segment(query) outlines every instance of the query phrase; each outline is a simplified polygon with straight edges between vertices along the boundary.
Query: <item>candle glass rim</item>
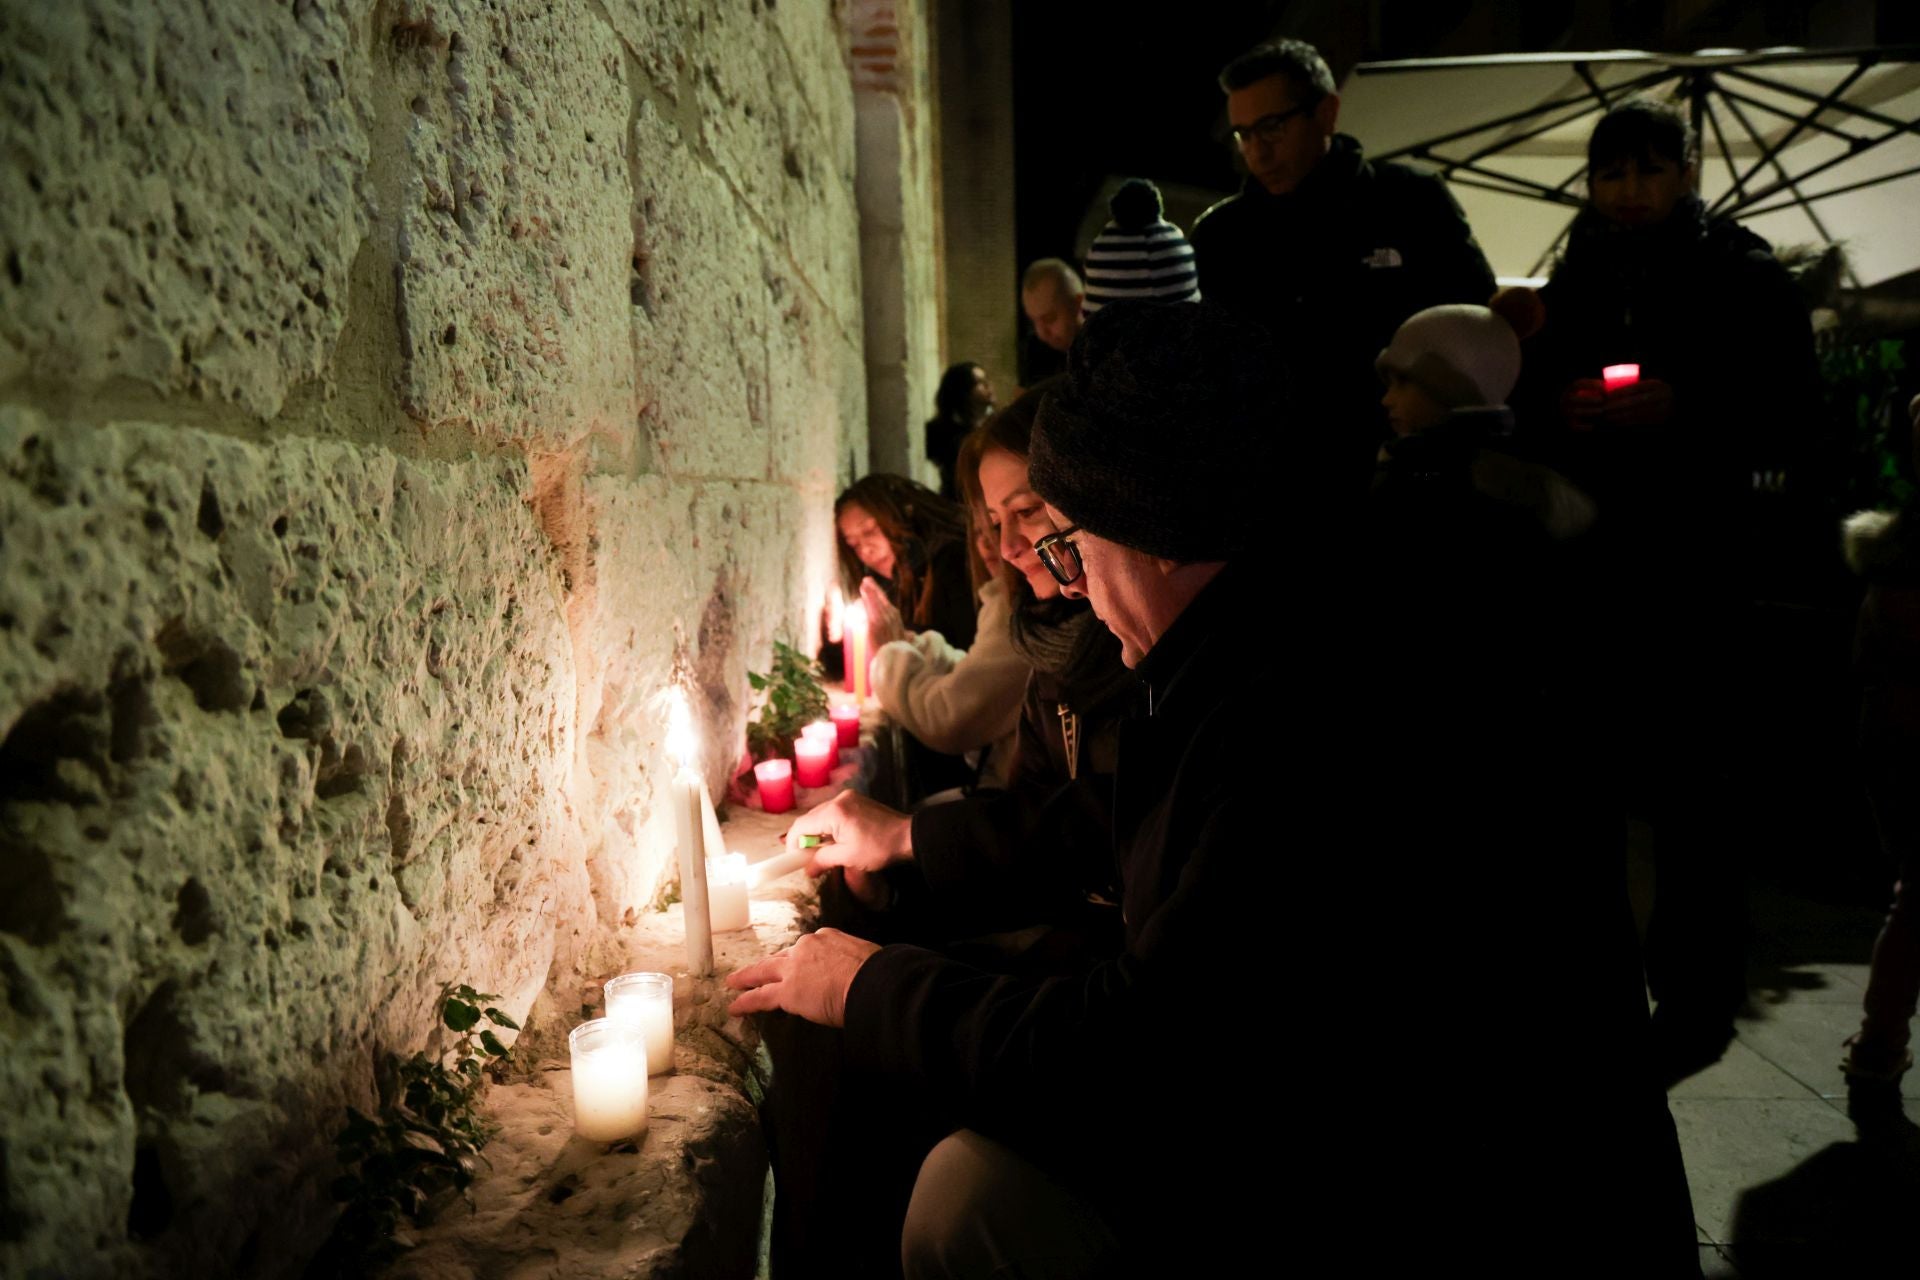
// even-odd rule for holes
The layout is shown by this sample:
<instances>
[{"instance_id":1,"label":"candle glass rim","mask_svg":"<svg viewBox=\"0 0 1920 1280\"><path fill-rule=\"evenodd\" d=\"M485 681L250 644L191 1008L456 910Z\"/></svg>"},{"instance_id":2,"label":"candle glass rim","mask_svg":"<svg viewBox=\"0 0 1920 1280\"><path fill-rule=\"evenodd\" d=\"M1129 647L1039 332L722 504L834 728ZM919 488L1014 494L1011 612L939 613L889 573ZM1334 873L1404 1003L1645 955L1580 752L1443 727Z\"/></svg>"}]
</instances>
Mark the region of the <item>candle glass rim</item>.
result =
<instances>
[{"instance_id":1,"label":"candle glass rim","mask_svg":"<svg viewBox=\"0 0 1920 1280\"><path fill-rule=\"evenodd\" d=\"M663 992L671 999L673 979L671 974L655 971L632 971L614 976L603 983L603 994L609 1001L616 989L624 991L630 988L643 992Z\"/></svg>"},{"instance_id":2,"label":"candle glass rim","mask_svg":"<svg viewBox=\"0 0 1920 1280\"><path fill-rule=\"evenodd\" d=\"M792 762L781 757L771 759L759 762L753 766L756 777L762 778L767 777L778 778L786 774L790 774L793 767ZM771 771L766 776L761 773L763 769Z\"/></svg>"},{"instance_id":3,"label":"candle glass rim","mask_svg":"<svg viewBox=\"0 0 1920 1280\"><path fill-rule=\"evenodd\" d=\"M608 1016L585 1020L570 1030L568 1039L570 1055L581 1052L591 1052L610 1043L619 1042L638 1049L644 1059L647 1048L644 1029L628 1021Z\"/></svg>"}]
</instances>

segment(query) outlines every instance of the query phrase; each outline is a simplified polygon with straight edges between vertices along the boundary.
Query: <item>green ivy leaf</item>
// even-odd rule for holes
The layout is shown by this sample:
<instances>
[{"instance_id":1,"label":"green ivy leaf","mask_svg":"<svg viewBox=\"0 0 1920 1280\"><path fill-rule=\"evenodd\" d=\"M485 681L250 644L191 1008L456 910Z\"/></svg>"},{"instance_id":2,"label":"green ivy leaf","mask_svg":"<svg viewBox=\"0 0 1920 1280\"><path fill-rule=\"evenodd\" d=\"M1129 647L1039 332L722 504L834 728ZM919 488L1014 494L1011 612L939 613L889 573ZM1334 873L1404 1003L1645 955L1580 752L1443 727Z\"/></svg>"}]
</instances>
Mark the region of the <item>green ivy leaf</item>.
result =
<instances>
[{"instance_id":1,"label":"green ivy leaf","mask_svg":"<svg viewBox=\"0 0 1920 1280\"><path fill-rule=\"evenodd\" d=\"M519 1030L519 1024L497 1008L489 1007L485 1011L486 1016L495 1026L506 1029Z\"/></svg>"},{"instance_id":2,"label":"green ivy leaf","mask_svg":"<svg viewBox=\"0 0 1920 1280\"><path fill-rule=\"evenodd\" d=\"M483 1030L480 1035L480 1042L483 1048L490 1054L496 1057L506 1056L509 1050L495 1035L492 1030Z\"/></svg>"},{"instance_id":3,"label":"green ivy leaf","mask_svg":"<svg viewBox=\"0 0 1920 1280\"><path fill-rule=\"evenodd\" d=\"M443 1009L443 1019L447 1027L458 1032L466 1032L476 1025L481 1015L480 1009L471 1004L450 997L446 1002Z\"/></svg>"}]
</instances>

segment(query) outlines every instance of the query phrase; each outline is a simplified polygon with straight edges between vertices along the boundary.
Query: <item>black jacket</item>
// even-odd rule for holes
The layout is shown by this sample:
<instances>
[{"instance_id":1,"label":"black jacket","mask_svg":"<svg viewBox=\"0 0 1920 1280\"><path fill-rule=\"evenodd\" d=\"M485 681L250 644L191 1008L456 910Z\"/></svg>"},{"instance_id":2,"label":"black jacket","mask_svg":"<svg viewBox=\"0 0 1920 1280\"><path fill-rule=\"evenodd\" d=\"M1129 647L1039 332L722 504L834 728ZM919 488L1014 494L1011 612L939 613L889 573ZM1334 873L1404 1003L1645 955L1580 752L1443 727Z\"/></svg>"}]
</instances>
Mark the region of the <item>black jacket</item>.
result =
<instances>
[{"instance_id":1,"label":"black jacket","mask_svg":"<svg viewBox=\"0 0 1920 1280\"><path fill-rule=\"evenodd\" d=\"M1479 780L1497 771L1525 798L1549 793L1561 760L1528 774L1534 743L1506 740L1506 759L1466 748L1450 715L1405 716L1364 645L1366 615L1331 592L1351 574L1313 562L1291 572L1282 591L1235 564L1195 599L1139 666L1151 712L1123 723L1110 813L1125 932L1120 953L1072 975L994 973L917 946L885 946L864 964L847 993L846 1066L913 1083L916 1098L1013 1147L1092 1199L1120 1234L1141 1274L1239 1274L1251 1250L1363 1232L1387 1264L1471 1258L1482 1276L1538 1265L1532 1222L1581 1217L1583 1237L1626 1223L1595 1247L1599 1274L1670 1274L1698 1267L1678 1150L1657 1084L1631 1071L1633 1020L1646 1018L1624 895L1603 892L1604 867L1542 821L1561 806L1540 801L1508 815L1483 803ZM1001 875L1100 855L1101 825L1076 826L1069 788L1045 844L1026 848L1024 867L1003 866L988 823L923 869L931 881ZM1524 1077L1497 1101L1460 1107L1515 1036L1556 1066ZM1282 634L1259 622L1280 598L1297 607ZM915 816L916 861L932 852L921 839L941 806ZM1582 1103L1569 1110L1558 1091L1573 1081Z\"/></svg>"},{"instance_id":2,"label":"black jacket","mask_svg":"<svg viewBox=\"0 0 1920 1280\"><path fill-rule=\"evenodd\" d=\"M1727 219L1707 219L1697 200L1689 200L1661 226L1624 234L1611 231L1590 211L1575 219L1566 256L1541 292L1546 322L1524 345L1521 380L1513 398L1522 446L1587 490L1600 506L1600 533L1649 571L1697 579L1699 563L1732 560L1723 544L1739 525L1739 505L1750 491L1752 471L1789 466L1794 429L1815 418L1818 372L1807 305L1763 239ZM1661 426L1637 429L1602 427L1579 433L1567 431L1559 400L1572 381L1600 377L1604 366L1636 362L1643 377L1672 385L1673 417Z\"/></svg>"},{"instance_id":3,"label":"black jacket","mask_svg":"<svg viewBox=\"0 0 1920 1280\"><path fill-rule=\"evenodd\" d=\"M1072 977L1013 977L977 969L930 950L888 946L865 963L849 992L845 1029L850 1061L861 1067L918 1079L966 1124L1000 1138L1089 1192L1116 1221L1206 1238L1193 1215L1213 1220L1260 1183L1238 1162L1239 1136L1211 1120L1182 1125L1146 1114L1163 1085L1186 1065L1191 1028L1229 1017L1233 976L1249 962L1254 941L1244 913L1268 873L1258 845L1264 820L1235 776L1253 743L1248 720L1232 695L1248 665L1248 631L1234 622L1247 603L1231 569L1198 597L1148 656L1139 673L1151 691L1152 713L1122 728L1113 810L1112 856L1122 888L1126 949L1118 956ZM1075 824L1065 797L1046 846L1025 850L1029 863L1106 856L1101 823ZM930 881L1005 877L1000 850L984 827L972 847L987 866L924 865ZM949 855L966 859L968 844L946 842ZM937 808L915 819L917 857L922 828ZM1152 1204L1151 1222L1135 1216Z\"/></svg>"},{"instance_id":4,"label":"black jacket","mask_svg":"<svg viewBox=\"0 0 1920 1280\"><path fill-rule=\"evenodd\" d=\"M1492 272L1457 204L1437 178L1399 164L1367 162L1357 140L1337 134L1326 157L1292 194L1275 197L1249 177L1239 193L1213 206L1196 222L1191 235L1203 296L1271 329L1295 363L1298 410L1343 435L1342 457L1357 487L1364 487L1374 449L1386 431L1374 361L1402 322L1419 310L1446 303L1485 303L1495 289Z\"/></svg>"}]
</instances>

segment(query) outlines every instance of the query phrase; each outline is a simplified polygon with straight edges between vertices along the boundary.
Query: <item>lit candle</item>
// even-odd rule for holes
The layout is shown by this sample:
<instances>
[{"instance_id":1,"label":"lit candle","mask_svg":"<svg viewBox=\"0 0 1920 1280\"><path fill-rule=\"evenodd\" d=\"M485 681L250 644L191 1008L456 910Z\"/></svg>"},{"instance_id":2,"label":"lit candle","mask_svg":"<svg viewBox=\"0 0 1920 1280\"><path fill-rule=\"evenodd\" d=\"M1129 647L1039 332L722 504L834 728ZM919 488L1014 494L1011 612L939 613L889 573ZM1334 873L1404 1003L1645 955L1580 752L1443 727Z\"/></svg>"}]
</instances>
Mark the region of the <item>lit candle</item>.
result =
<instances>
[{"instance_id":1,"label":"lit candle","mask_svg":"<svg viewBox=\"0 0 1920 1280\"><path fill-rule=\"evenodd\" d=\"M801 737L818 737L837 742L838 730L829 720L817 720L804 726L801 731Z\"/></svg>"},{"instance_id":2,"label":"lit candle","mask_svg":"<svg viewBox=\"0 0 1920 1280\"><path fill-rule=\"evenodd\" d=\"M846 605L845 622L847 636L846 675L846 689L863 703L871 694L869 666L871 651L867 614L864 604L856 601Z\"/></svg>"},{"instance_id":3,"label":"lit candle","mask_svg":"<svg viewBox=\"0 0 1920 1280\"><path fill-rule=\"evenodd\" d=\"M648 1078L645 1039L639 1028L610 1017L586 1021L573 1029L569 1037L576 1134L591 1141L617 1142L645 1132L648 1116Z\"/></svg>"},{"instance_id":4,"label":"lit candle","mask_svg":"<svg viewBox=\"0 0 1920 1280\"><path fill-rule=\"evenodd\" d=\"M768 813L783 813L794 808L794 784L792 763L784 759L773 759L754 765L754 771L763 808Z\"/></svg>"},{"instance_id":5,"label":"lit candle","mask_svg":"<svg viewBox=\"0 0 1920 1280\"><path fill-rule=\"evenodd\" d=\"M604 984L606 1017L638 1028L644 1039L647 1072L653 1075L672 1070L674 1035L671 976L663 973L633 972L617 976Z\"/></svg>"},{"instance_id":6,"label":"lit candle","mask_svg":"<svg viewBox=\"0 0 1920 1280\"><path fill-rule=\"evenodd\" d=\"M826 736L803 735L795 744L795 776L800 786L817 788L829 785L832 768L838 753L837 735L829 725Z\"/></svg>"},{"instance_id":7,"label":"lit candle","mask_svg":"<svg viewBox=\"0 0 1920 1280\"><path fill-rule=\"evenodd\" d=\"M830 720L838 732L838 745L842 748L858 748L860 738L860 708L857 703L845 702L832 705L829 711Z\"/></svg>"},{"instance_id":8,"label":"lit candle","mask_svg":"<svg viewBox=\"0 0 1920 1280\"><path fill-rule=\"evenodd\" d=\"M697 755L690 713L680 689L671 690L667 747L682 763L670 787L670 799L675 821L689 971L696 976L708 976L713 970L707 889L705 879L705 787L693 767Z\"/></svg>"},{"instance_id":9,"label":"lit candle","mask_svg":"<svg viewBox=\"0 0 1920 1280\"><path fill-rule=\"evenodd\" d=\"M1604 367L1602 371L1602 379L1606 391L1611 392L1636 384L1640 377L1640 366L1636 364L1618 364Z\"/></svg>"},{"instance_id":10,"label":"lit candle","mask_svg":"<svg viewBox=\"0 0 1920 1280\"><path fill-rule=\"evenodd\" d=\"M708 858L708 874L712 911L712 929L716 933L745 929L751 926L746 857L743 853L734 852Z\"/></svg>"}]
</instances>

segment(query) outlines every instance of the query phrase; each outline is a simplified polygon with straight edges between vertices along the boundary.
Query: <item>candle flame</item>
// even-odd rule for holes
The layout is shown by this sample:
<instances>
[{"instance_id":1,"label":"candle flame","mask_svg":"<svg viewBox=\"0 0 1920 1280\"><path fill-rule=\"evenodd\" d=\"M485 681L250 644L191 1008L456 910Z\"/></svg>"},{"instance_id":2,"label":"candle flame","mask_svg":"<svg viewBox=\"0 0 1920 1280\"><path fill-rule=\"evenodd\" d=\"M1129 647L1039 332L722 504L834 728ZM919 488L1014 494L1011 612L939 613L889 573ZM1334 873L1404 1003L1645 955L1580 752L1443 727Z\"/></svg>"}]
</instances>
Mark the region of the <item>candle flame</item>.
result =
<instances>
[{"instance_id":1,"label":"candle flame","mask_svg":"<svg viewBox=\"0 0 1920 1280\"><path fill-rule=\"evenodd\" d=\"M856 601L846 605L845 612L845 622L847 627L864 635L868 628L867 612L864 603Z\"/></svg>"},{"instance_id":2,"label":"candle flame","mask_svg":"<svg viewBox=\"0 0 1920 1280\"><path fill-rule=\"evenodd\" d=\"M698 746L691 714L684 692L676 686L667 693L668 719L666 746L670 755L682 766L692 768L696 766Z\"/></svg>"}]
</instances>

